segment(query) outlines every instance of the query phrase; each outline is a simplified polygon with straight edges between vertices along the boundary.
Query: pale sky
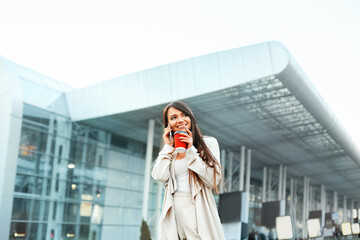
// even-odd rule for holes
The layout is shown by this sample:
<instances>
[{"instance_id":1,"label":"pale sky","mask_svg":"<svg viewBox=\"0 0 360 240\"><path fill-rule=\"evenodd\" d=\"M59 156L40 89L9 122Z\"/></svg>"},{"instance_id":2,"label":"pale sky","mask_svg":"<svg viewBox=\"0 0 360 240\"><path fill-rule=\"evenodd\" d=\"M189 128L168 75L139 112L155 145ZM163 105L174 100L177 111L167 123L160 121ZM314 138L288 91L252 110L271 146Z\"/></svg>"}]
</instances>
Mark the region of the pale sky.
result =
<instances>
[{"instance_id":1,"label":"pale sky","mask_svg":"<svg viewBox=\"0 0 360 240\"><path fill-rule=\"evenodd\" d=\"M360 147L360 109L357 105L360 101L360 0L251 0L243 1L186 0L178 1L168 0L158 1L134 0L130 1L114 0L95 1L91 0L63 1L35 0L0 0L0 55L16 63L78 88L133 72L176 61L210 53L272 40L280 41L285 45L355 141Z\"/></svg>"}]
</instances>

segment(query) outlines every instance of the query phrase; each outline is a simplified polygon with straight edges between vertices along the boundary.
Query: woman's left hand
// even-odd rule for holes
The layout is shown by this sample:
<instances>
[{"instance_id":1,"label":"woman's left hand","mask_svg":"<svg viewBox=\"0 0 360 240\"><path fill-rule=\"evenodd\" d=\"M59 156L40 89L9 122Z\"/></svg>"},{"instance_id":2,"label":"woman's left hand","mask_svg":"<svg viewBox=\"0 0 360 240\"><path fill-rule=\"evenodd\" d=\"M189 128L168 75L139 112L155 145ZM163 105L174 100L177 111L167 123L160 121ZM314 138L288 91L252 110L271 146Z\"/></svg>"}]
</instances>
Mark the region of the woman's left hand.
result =
<instances>
[{"instance_id":1,"label":"woman's left hand","mask_svg":"<svg viewBox=\"0 0 360 240\"><path fill-rule=\"evenodd\" d=\"M186 142L188 144L187 148L191 148L193 145L193 140L191 131L187 129L184 130L188 133L187 134L183 133L180 134L184 136L180 137L180 139L182 142Z\"/></svg>"}]
</instances>

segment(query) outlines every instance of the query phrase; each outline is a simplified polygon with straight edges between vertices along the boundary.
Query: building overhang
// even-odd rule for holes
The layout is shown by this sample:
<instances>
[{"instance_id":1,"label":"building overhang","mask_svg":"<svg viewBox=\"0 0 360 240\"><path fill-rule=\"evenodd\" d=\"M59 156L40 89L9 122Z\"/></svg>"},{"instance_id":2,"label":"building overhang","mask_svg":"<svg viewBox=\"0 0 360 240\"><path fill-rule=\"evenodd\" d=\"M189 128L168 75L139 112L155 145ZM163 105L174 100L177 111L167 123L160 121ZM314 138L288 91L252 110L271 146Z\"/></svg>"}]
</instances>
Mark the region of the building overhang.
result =
<instances>
[{"instance_id":1,"label":"building overhang","mask_svg":"<svg viewBox=\"0 0 360 240\"><path fill-rule=\"evenodd\" d=\"M124 136L145 142L147 138L148 121L153 118L158 122L156 126L155 143L160 143L163 128L161 121L163 108L171 101L182 100L190 105L204 134L213 136L218 139L221 148L234 152L235 159L239 159L240 145L252 149L252 177L262 180L262 167L267 166L276 169L280 163L288 167L288 177L310 176L312 184L324 184L329 190L335 190L349 198L360 199L360 170L360 155L358 149L311 83L284 46L275 41L255 45L207 55L169 64L111 80L82 89L67 93L71 115L74 120ZM234 169L238 167L235 160Z\"/></svg>"}]
</instances>

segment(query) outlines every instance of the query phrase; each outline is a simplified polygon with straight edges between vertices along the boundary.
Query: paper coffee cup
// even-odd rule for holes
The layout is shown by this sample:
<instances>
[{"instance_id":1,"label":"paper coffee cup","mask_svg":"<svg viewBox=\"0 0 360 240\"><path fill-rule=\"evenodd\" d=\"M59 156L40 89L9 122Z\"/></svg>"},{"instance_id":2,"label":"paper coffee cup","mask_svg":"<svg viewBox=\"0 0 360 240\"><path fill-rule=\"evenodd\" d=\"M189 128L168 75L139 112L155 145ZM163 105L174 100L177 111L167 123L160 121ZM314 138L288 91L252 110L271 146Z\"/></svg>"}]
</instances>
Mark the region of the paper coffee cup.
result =
<instances>
[{"instance_id":1,"label":"paper coffee cup","mask_svg":"<svg viewBox=\"0 0 360 240\"><path fill-rule=\"evenodd\" d=\"M181 142L179 138L183 135L179 133L184 133L188 134L187 133L186 131L177 131L174 133L175 149L178 153L182 153L186 151L187 147L187 143L185 142Z\"/></svg>"}]
</instances>

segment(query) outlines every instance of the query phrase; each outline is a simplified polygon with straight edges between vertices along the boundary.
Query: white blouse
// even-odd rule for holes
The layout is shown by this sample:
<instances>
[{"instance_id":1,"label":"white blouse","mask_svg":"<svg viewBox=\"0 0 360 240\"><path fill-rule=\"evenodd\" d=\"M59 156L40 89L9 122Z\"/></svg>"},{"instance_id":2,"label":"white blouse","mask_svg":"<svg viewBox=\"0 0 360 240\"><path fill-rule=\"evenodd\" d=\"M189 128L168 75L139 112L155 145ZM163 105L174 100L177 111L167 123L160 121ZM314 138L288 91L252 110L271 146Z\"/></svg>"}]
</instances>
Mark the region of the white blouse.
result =
<instances>
[{"instance_id":1,"label":"white blouse","mask_svg":"<svg viewBox=\"0 0 360 240\"><path fill-rule=\"evenodd\" d=\"M174 165L174 169L177 185L177 191L182 192L190 192L189 176L188 169L188 164L186 160L186 157L182 159L172 160L175 161Z\"/></svg>"}]
</instances>

